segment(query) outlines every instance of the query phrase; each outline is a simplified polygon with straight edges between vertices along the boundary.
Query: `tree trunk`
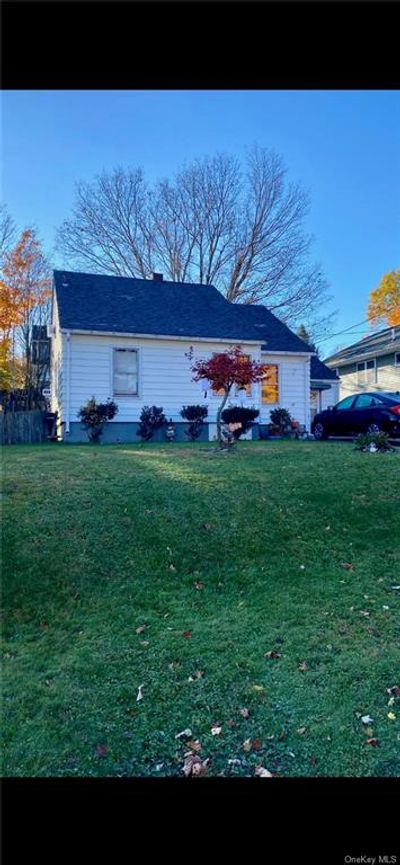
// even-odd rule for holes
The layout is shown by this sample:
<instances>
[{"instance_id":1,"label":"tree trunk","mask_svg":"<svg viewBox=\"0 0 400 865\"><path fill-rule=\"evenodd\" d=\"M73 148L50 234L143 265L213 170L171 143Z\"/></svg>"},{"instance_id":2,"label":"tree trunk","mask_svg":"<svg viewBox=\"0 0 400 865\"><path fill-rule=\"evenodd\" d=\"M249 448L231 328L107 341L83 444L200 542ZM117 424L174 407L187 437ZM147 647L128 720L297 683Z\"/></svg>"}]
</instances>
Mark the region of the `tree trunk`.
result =
<instances>
[{"instance_id":1,"label":"tree trunk","mask_svg":"<svg viewBox=\"0 0 400 865\"><path fill-rule=\"evenodd\" d=\"M219 446L222 447L221 423L221 415L227 401L232 385L230 385L227 389L225 393L224 397L218 409L217 416L217 435Z\"/></svg>"}]
</instances>

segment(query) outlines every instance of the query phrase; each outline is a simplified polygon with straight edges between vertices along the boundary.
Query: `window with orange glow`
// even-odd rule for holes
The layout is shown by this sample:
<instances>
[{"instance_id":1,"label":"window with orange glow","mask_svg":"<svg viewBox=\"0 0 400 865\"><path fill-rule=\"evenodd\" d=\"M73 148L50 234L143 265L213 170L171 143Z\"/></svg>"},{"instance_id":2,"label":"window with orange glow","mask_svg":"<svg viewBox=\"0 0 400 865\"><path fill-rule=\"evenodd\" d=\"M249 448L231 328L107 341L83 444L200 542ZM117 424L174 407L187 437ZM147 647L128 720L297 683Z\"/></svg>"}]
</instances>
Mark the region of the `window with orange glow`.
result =
<instances>
[{"instance_id":1,"label":"window with orange glow","mask_svg":"<svg viewBox=\"0 0 400 865\"><path fill-rule=\"evenodd\" d=\"M262 382L262 404L277 404L279 401L279 386L278 365L274 364L268 364L264 366L265 376Z\"/></svg>"}]
</instances>

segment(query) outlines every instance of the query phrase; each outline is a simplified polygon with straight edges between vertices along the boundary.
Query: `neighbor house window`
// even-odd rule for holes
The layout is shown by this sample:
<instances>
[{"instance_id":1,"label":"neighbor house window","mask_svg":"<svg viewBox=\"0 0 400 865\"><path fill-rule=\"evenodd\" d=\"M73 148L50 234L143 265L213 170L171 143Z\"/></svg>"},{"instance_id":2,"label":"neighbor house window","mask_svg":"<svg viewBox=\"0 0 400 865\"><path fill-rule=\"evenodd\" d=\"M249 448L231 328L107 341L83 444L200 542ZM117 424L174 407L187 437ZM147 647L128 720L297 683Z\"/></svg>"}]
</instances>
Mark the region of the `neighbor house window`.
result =
<instances>
[{"instance_id":1,"label":"neighbor house window","mask_svg":"<svg viewBox=\"0 0 400 865\"><path fill-rule=\"evenodd\" d=\"M395 366L400 366L400 352L396 352L398 353L395 353Z\"/></svg>"},{"instance_id":2,"label":"neighbor house window","mask_svg":"<svg viewBox=\"0 0 400 865\"><path fill-rule=\"evenodd\" d=\"M264 366L265 377L262 380L262 404L277 404L279 401L279 381L278 364L268 364Z\"/></svg>"},{"instance_id":3,"label":"neighbor house window","mask_svg":"<svg viewBox=\"0 0 400 865\"><path fill-rule=\"evenodd\" d=\"M357 364L357 384L376 383L377 379L376 372L376 359L371 359L373 360L364 361Z\"/></svg>"},{"instance_id":4,"label":"neighbor house window","mask_svg":"<svg viewBox=\"0 0 400 865\"><path fill-rule=\"evenodd\" d=\"M113 351L113 391L114 395L138 395L138 351L135 349L121 348L115 348Z\"/></svg>"}]
</instances>

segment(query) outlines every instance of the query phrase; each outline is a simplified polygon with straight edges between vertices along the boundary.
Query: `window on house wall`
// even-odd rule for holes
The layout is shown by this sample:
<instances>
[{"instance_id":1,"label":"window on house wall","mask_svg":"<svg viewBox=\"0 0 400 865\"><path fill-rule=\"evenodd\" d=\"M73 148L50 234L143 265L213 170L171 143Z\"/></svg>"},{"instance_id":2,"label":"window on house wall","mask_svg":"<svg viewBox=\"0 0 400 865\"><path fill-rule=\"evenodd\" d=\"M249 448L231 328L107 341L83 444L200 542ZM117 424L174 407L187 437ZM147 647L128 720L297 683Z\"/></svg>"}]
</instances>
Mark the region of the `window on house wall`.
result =
<instances>
[{"instance_id":1,"label":"window on house wall","mask_svg":"<svg viewBox=\"0 0 400 865\"><path fill-rule=\"evenodd\" d=\"M138 395L138 352L136 349L118 348L113 349L113 395Z\"/></svg>"},{"instance_id":2,"label":"window on house wall","mask_svg":"<svg viewBox=\"0 0 400 865\"><path fill-rule=\"evenodd\" d=\"M360 362L357 365L357 383L360 384L372 383L376 383L377 379L376 359Z\"/></svg>"},{"instance_id":3,"label":"window on house wall","mask_svg":"<svg viewBox=\"0 0 400 865\"><path fill-rule=\"evenodd\" d=\"M247 398L251 397L252 390L251 385L252 384L249 384L245 386L244 390L245 390ZM242 396L242 391L243 389L239 389L238 385L235 388L235 392L236 396ZM245 354L247 355L243 355L241 359L246 360L250 360L250 355Z\"/></svg>"},{"instance_id":4,"label":"window on house wall","mask_svg":"<svg viewBox=\"0 0 400 865\"><path fill-rule=\"evenodd\" d=\"M400 366L400 352L396 352L398 353L395 353L395 366Z\"/></svg>"},{"instance_id":5,"label":"window on house wall","mask_svg":"<svg viewBox=\"0 0 400 865\"><path fill-rule=\"evenodd\" d=\"M279 379L278 364L268 364L264 366L264 370L265 376L262 380L262 404L277 404L279 401Z\"/></svg>"}]
</instances>

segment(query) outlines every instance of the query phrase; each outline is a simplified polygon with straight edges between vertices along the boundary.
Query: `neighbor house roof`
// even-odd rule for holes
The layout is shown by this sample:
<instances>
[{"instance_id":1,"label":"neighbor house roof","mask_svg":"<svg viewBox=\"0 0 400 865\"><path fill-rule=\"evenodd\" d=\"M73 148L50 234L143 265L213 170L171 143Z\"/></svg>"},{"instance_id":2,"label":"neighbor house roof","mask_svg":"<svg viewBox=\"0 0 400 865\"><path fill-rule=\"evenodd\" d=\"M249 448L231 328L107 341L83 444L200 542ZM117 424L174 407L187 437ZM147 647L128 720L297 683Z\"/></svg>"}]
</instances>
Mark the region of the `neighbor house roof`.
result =
<instances>
[{"instance_id":1,"label":"neighbor house roof","mask_svg":"<svg viewBox=\"0 0 400 865\"><path fill-rule=\"evenodd\" d=\"M369 335L355 343L339 351L325 359L325 363L331 367L336 367L353 362L361 361L368 357L373 357L390 354L400 350L400 326L395 326Z\"/></svg>"},{"instance_id":2,"label":"neighbor house roof","mask_svg":"<svg viewBox=\"0 0 400 865\"><path fill-rule=\"evenodd\" d=\"M54 285L57 299L60 327L67 330L75 330L189 337L261 342L267 343L263 348L268 351L310 351L309 347L263 306L253 306L229 303L213 285L182 283L152 279L141 279L62 271L54 271Z\"/></svg>"}]
</instances>

